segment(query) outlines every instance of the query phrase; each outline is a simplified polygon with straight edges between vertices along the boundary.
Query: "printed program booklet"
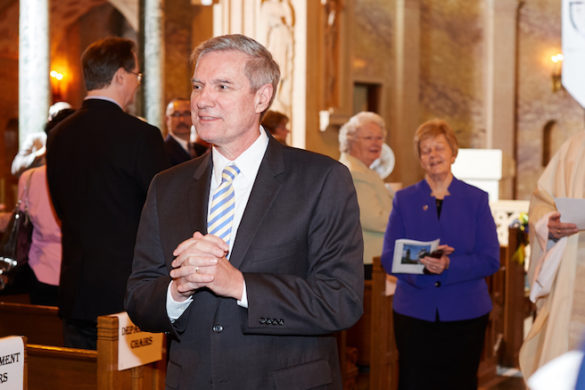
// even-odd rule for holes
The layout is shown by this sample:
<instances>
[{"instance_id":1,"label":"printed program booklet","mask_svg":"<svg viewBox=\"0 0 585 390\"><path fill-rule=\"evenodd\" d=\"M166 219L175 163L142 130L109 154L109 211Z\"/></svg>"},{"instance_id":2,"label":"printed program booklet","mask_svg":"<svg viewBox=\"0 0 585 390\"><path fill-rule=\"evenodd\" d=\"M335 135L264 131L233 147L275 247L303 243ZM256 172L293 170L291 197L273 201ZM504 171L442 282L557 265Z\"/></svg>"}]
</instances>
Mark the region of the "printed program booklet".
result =
<instances>
[{"instance_id":1,"label":"printed program booklet","mask_svg":"<svg viewBox=\"0 0 585 390\"><path fill-rule=\"evenodd\" d=\"M426 242L408 239L398 239L395 243L394 254L392 266L392 273L399 273L423 274L424 266L419 260L426 255L436 250L439 244L439 239Z\"/></svg>"}]
</instances>

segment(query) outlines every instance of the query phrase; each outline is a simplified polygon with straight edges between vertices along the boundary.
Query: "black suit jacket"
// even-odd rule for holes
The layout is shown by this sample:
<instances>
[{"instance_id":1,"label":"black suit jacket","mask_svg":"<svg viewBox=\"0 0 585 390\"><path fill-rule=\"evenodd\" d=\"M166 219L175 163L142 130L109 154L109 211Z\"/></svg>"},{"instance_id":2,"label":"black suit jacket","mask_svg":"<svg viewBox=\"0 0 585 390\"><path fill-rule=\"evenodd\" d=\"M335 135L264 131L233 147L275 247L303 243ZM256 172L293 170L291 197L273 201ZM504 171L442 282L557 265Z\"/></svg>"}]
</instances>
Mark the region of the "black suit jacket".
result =
<instances>
[{"instance_id":1,"label":"black suit jacket","mask_svg":"<svg viewBox=\"0 0 585 390\"><path fill-rule=\"evenodd\" d=\"M179 164L189 160L192 158L189 152L187 151L169 134L165 139L164 142L165 151L168 157L171 166Z\"/></svg>"},{"instance_id":2,"label":"black suit jacket","mask_svg":"<svg viewBox=\"0 0 585 390\"><path fill-rule=\"evenodd\" d=\"M171 324L165 309L173 249L197 230L205 233L212 163L211 153L157 175L151 185L139 227L132 274L128 282L126 308L133 321L146 331L169 332L172 337L166 385L171 389L276 389L342 388L336 343L333 332L350 327L362 314L363 278L363 246L356 195L350 174L344 166L325 156L284 146L270 137L269 145L262 161L236 236L230 262L244 274L249 305L248 309L238 306L236 300L217 296L204 288L194 294L192 303L179 319Z\"/></svg>"},{"instance_id":3,"label":"black suit jacket","mask_svg":"<svg viewBox=\"0 0 585 390\"><path fill-rule=\"evenodd\" d=\"M109 314L123 311L123 301L127 279L130 273L136 233L140 215L150 181L155 174L169 165L164 151L162 137L158 129L125 112L114 103L99 99L87 99L78 111L52 130L47 147L47 174L51 197L62 226L63 253L59 294L59 313L66 319L96 320L97 315Z\"/></svg>"}]
</instances>

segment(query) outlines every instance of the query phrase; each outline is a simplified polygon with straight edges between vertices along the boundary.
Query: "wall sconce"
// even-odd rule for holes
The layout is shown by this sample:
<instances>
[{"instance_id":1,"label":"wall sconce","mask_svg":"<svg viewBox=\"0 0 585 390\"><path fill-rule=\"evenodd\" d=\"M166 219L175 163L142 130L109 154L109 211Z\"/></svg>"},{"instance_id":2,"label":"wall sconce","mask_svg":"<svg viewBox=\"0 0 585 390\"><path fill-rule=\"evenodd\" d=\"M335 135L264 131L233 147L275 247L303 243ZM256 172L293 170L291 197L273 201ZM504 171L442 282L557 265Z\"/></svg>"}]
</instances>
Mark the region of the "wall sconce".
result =
<instances>
[{"instance_id":1,"label":"wall sconce","mask_svg":"<svg viewBox=\"0 0 585 390\"><path fill-rule=\"evenodd\" d=\"M59 72L55 70L51 70L50 72L52 96L52 101L54 102L59 101L63 99L64 86L63 83L64 77L64 73Z\"/></svg>"},{"instance_id":2,"label":"wall sconce","mask_svg":"<svg viewBox=\"0 0 585 390\"><path fill-rule=\"evenodd\" d=\"M552 76L552 92L556 92L562 89L562 72L563 54L559 53L550 57L553 64L551 78Z\"/></svg>"}]
</instances>

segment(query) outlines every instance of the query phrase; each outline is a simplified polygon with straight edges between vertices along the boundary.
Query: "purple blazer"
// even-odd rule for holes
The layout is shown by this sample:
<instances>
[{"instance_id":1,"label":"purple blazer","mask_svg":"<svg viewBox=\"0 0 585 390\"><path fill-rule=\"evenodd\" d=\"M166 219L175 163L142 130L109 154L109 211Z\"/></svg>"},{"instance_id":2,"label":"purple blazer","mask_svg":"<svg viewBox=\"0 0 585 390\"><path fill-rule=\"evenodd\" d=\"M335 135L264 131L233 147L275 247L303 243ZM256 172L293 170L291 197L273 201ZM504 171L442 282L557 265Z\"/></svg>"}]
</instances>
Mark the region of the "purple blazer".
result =
<instances>
[{"instance_id":1,"label":"purple blazer","mask_svg":"<svg viewBox=\"0 0 585 390\"><path fill-rule=\"evenodd\" d=\"M398 278L393 308L397 313L423 320L435 321L437 310L441 321L453 321L477 318L490 312L492 305L485 280L487 276L494 274L499 268L499 243L497 237L496 228L489 205L487 193L475 187L454 178L449 187L450 196L444 197L440 219L438 218L435 198L430 196L431 190L427 182L423 180L396 193L384 241L382 263L386 271L391 274L395 240L401 238L429 241L439 238L441 244L446 244L456 249L450 256L450 267L440 275L393 274Z\"/></svg>"}]
</instances>

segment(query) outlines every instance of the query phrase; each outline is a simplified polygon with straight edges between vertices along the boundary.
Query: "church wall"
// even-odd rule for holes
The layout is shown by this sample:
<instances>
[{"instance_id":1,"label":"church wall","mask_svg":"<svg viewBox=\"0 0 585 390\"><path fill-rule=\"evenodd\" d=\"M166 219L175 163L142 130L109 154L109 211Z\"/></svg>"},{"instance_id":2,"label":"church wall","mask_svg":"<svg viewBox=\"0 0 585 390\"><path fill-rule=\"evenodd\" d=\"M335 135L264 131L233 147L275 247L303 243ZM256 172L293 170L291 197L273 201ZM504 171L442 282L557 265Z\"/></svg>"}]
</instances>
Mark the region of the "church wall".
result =
<instances>
[{"instance_id":1,"label":"church wall","mask_svg":"<svg viewBox=\"0 0 585 390\"><path fill-rule=\"evenodd\" d=\"M338 144L338 126L329 127L325 132L320 131L319 111L326 109L321 95L323 91L323 76L321 69L324 54L321 39L308 39L306 41L306 53L302 54L297 50L295 55L305 55L307 66L305 79L306 89L305 104L306 116L305 121L306 125L305 134L305 149L324 154L336 159L339 157ZM306 10L306 37L323 37L323 10L319 2L306 1L306 9L301 6L298 1L294 1L296 18L302 10ZM297 89L293 93L295 103L300 102ZM295 39L302 34L296 26ZM298 118L291 118L297 121ZM346 13L347 9L342 11Z\"/></svg>"},{"instance_id":2,"label":"church wall","mask_svg":"<svg viewBox=\"0 0 585 390\"><path fill-rule=\"evenodd\" d=\"M404 153L404 149L397 144L396 129L392 128L392 93L394 81L394 60L395 56L394 45L394 2L374 0L361 0L355 2L351 28L351 36L354 37L351 53L350 66L353 84L357 82L380 85L379 108L378 113L386 120L387 136L386 142L396 154ZM406 167L400 167L396 165L393 173L390 178L395 181L399 171L404 171ZM354 113L363 109L363 107L352 107Z\"/></svg>"},{"instance_id":3,"label":"church wall","mask_svg":"<svg viewBox=\"0 0 585 390\"><path fill-rule=\"evenodd\" d=\"M327 92L328 85L323 79L327 64L322 64L319 72L317 58L321 57L324 62L330 53L320 53L324 48L318 47L313 39L307 42L309 69L307 83L310 102L307 106L307 123L306 148L332 157L336 159L340 156L338 138L339 129L343 122L332 125L324 132L319 131L318 112L333 106L339 114L348 117L362 109L352 106L354 82L380 85L380 91L378 112L389 123L389 102L392 83L393 52L392 41L392 2L381 0L355 0L344 2L336 14L342 39L338 49L340 62L346 61L333 71L338 86ZM323 8L317 8L308 1L308 17L313 19L307 23L309 30L311 25L325 24L327 17L323 13ZM393 134L387 122L389 136L386 142L396 151L392 141ZM321 86L321 90L313 92L314 86ZM317 33L324 34L324 25ZM329 94L334 96L324 97Z\"/></svg>"},{"instance_id":4,"label":"church wall","mask_svg":"<svg viewBox=\"0 0 585 390\"><path fill-rule=\"evenodd\" d=\"M419 44L420 63L411 64L419 68L418 106L418 116L412 123L418 124L435 117L443 118L453 126L462 147L482 147L485 143L485 130L483 114L483 17L483 2L459 0L444 2L420 0L420 42L410 41L407 28L406 46ZM351 34L351 81L368 81L379 82L382 86L381 105L379 112L386 120L389 134L387 142L396 154L397 165L389 180L410 184L422 178L422 172L414 155L412 139L415 129L392 129L397 96L394 95L396 66L395 62L396 38L395 28L397 3L381 0L355 0L350 28ZM398 130L408 134L397 134Z\"/></svg>"},{"instance_id":5,"label":"church wall","mask_svg":"<svg viewBox=\"0 0 585 390\"><path fill-rule=\"evenodd\" d=\"M484 105L483 71L484 29L483 1L455 0L447 2L438 2L434 0L421 0L420 55L420 123L438 116L451 124L457 136L460 146L466 148L480 148L485 146L485 127L483 123Z\"/></svg>"},{"instance_id":6,"label":"church wall","mask_svg":"<svg viewBox=\"0 0 585 390\"><path fill-rule=\"evenodd\" d=\"M18 74L18 59L14 58L10 58L0 57L0 86L0 124L0 212L3 206L6 211L11 211L16 202L16 193L17 179L10 172L11 163L18 150L18 129L15 121L18 116L18 78L14 76Z\"/></svg>"},{"instance_id":7,"label":"church wall","mask_svg":"<svg viewBox=\"0 0 585 390\"><path fill-rule=\"evenodd\" d=\"M542 164L543 130L549 121L556 121L556 127L551 140L551 152L556 151L562 142L574 134L585 129L584 110L564 89L557 92L552 92L551 72L552 68L551 56L561 51L561 0L531 0L523 4L519 11L518 36L518 78L517 101L517 199L528 199L536 186L537 181L544 168Z\"/></svg>"},{"instance_id":8,"label":"church wall","mask_svg":"<svg viewBox=\"0 0 585 390\"><path fill-rule=\"evenodd\" d=\"M15 120L18 116L18 30L11 21L18 20L18 4L14 4L5 9L0 16L0 60L0 110L0 209L3 201L7 210L11 210L15 206L16 198L14 189L18 182L10 173L10 168L13 157L17 151L18 133L14 131ZM12 130L6 131L9 126Z\"/></svg>"},{"instance_id":9,"label":"church wall","mask_svg":"<svg viewBox=\"0 0 585 390\"><path fill-rule=\"evenodd\" d=\"M191 26L193 22L191 12L185 12L193 9L189 0L180 0L171 2L165 2L164 36L165 46L165 69L164 73L165 83L165 89L164 102L165 104L175 97L182 97L189 98L190 94L190 89L191 67L189 61L189 57L192 49L191 38ZM163 130L166 135L166 128Z\"/></svg>"}]
</instances>

